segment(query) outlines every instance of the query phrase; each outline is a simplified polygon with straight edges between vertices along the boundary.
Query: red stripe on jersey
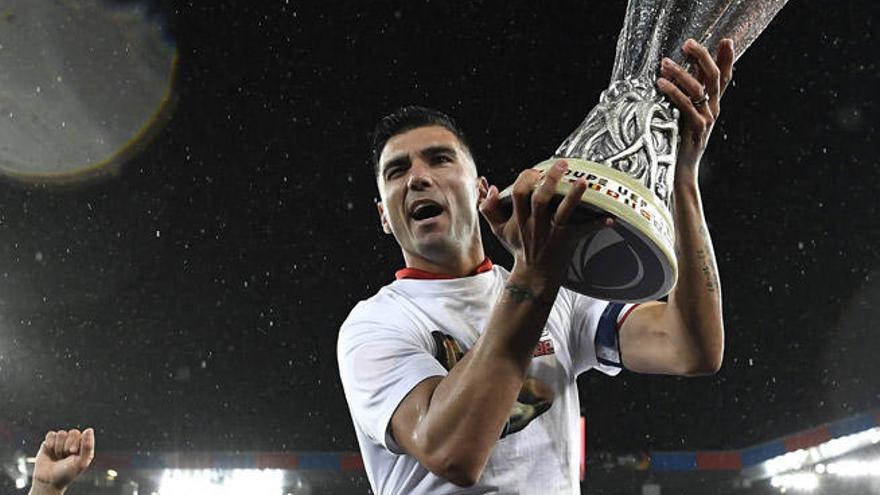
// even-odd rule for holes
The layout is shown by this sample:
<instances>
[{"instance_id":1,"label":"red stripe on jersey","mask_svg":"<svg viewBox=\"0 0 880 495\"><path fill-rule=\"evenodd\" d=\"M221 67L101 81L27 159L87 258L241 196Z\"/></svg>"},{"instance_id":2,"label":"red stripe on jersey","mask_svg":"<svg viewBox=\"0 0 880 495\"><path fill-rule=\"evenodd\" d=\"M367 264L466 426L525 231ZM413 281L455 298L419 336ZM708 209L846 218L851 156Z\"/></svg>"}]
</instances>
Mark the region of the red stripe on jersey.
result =
<instances>
[{"instance_id":1,"label":"red stripe on jersey","mask_svg":"<svg viewBox=\"0 0 880 495\"><path fill-rule=\"evenodd\" d=\"M395 275L396 280L407 279L419 279L428 280L451 279L460 278L454 275L430 272L428 271L415 268L406 267L397 271ZM493 264L489 258L485 258L468 276L470 276L486 272L492 269Z\"/></svg>"},{"instance_id":2,"label":"red stripe on jersey","mask_svg":"<svg viewBox=\"0 0 880 495\"><path fill-rule=\"evenodd\" d=\"M623 325L626 320L632 312L633 310L637 308L640 304L636 304L626 311L617 324L616 329L619 332Z\"/></svg>"}]
</instances>

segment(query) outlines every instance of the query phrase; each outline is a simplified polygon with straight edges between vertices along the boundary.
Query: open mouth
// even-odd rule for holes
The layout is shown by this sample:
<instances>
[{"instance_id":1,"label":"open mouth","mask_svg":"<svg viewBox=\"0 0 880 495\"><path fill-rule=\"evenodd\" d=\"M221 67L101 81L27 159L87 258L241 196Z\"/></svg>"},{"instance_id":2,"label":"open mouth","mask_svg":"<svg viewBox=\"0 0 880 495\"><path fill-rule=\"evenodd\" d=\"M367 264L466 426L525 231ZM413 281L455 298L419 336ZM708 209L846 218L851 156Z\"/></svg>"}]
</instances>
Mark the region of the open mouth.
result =
<instances>
[{"instance_id":1,"label":"open mouth","mask_svg":"<svg viewBox=\"0 0 880 495\"><path fill-rule=\"evenodd\" d=\"M438 204L430 202L426 202L418 205L412 210L411 216L414 220L419 221L424 220L438 216L443 212L443 208Z\"/></svg>"}]
</instances>

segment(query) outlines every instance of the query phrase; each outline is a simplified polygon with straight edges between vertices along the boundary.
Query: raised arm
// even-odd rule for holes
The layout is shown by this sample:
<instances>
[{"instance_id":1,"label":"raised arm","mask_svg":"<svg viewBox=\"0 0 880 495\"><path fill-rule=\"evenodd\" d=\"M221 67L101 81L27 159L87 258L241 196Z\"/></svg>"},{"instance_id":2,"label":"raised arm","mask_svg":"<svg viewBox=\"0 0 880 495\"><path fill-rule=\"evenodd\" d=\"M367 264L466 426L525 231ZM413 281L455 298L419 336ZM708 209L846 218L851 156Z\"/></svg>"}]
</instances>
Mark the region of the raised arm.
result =
<instances>
[{"instance_id":1,"label":"raised arm","mask_svg":"<svg viewBox=\"0 0 880 495\"><path fill-rule=\"evenodd\" d=\"M508 218L499 206L498 190L492 185L479 207L495 233L514 255L515 264L502 295L497 302L482 334L473 348L445 376L426 379L414 388L399 405L391 420L392 434L398 445L432 472L460 486L473 485L479 478L502 431L523 384L529 363L556 296L577 238L600 225L568 226L567 221L586 188L584 180L577 182L553 215L547 207L567 165L562 160L546 174L542 184L534 189L541 177L537 170L525 170L513 186L513 214Z\"/></svg>"},{"instance_id":2,"label":"raised arm","mask_svg":"<svg viewBox=\"0 0 880 495\"><path fill-rule=\"evenodd\" d=\"M636 372L683 375L703 375L717 372L722 363L724 344L721 289L712 243L704 217L697 180L699 162L714 124L720 112L720 98L731 79L734 56L732 41L721 41L716 61L703 46L693 40L687 40L682 49L696 64L698 76L694 77L672 61L665 58L657 86L681 112L680 122L681 140L674 181L674 220L676 232L676 252L679 269L678 281L669 295L668 303L655 302L638 306L620 328L621 354L625 368Z\"/></svg>"},{"instance_id":3,"label":"raised arm","mask_svg":"<svg viewBox=\"0 0 880 495\"><path fill-rule=\"evenodd\" d=\"M28 495L62 495L73 480L86 470L93 460L95 452L95 437L93 429L89 428L82 432L78 429L53 431L48 432L37 453L32 485Z\"/></svg>"}]
</instances>

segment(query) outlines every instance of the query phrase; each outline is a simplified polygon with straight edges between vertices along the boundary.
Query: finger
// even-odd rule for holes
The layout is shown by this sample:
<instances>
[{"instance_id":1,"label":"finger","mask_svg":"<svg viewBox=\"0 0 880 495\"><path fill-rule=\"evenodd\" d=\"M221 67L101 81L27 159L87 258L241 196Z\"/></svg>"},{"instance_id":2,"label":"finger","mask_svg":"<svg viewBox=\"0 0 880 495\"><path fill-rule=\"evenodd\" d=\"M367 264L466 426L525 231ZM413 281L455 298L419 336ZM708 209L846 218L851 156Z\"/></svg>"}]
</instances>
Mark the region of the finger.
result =
<instances>
[{"instance_id":1,"label":"finger","mask_svg":"<svg viewBox=\"0 0 880 495\"><path fill-rule=\"evenodd\" d=\"M608 216L593 220L582 225L574 225L574 238L583 238L603 228L613 228L616 222L613 217L606 217Z\"/></svg>"},{"instance_id":2,"label":"finger","mask_svg":"<svg viewBox=\"0 0 880 495\"><path fill-rule=\"evenodd\" d=\"M68 430L68 434L64 449L65 455L74 454L78 453L81 436L81 432L77 429Z\"/></svg>"},{"instance_id":3,"label":"finger","mask_svg":"<svg viewBox=\"0 0 880 495\"><path fill-rule=\"evenodd\" d=\"M52 459L55 459L55 451L54 451L57 434L53 431L49 431L46 436L42 445L41 450L48 456Z\"/></svg>"},{"instance_id":4,"label":"finger","mask_svg":"<svg viewBox=\"0 0 880 495\"><path fill-rule=\"evenodd\" d=\"M540 171L533 169L527 169L520 173L512 188L513 214L519 224L523 225L527 220L531 214L531 203L530 199L535 185L540 177Z\"/></svg>"},{"instance_id":5,"label":"finger","mask_svg":"<svg viewBox=\"0 0 880 495\"><path fill-rule=\"evenodd\" d=\"M493 229L505 223L509 218L502 209L500 205L499 193L497 187L493 185L489 189L486 196L480 204L479 209L481 213Z\"/></svg>"},{"instance_id":6,"label":"finger","mask_svg":"<svg viewBox=\"0 0 880 495\"><path fill-rule=\"evenodd\" d=\"M735 58L735 52L733 40L729 39L723 39L718 47L717 62L720 72L720 92L722 96L732 80L733 66Z\"/></svg>"},{"instance_id":7,"label":"finger","mask_svg":"<svg viewBox=\"0 0 880 495\"><path fill-rule=\"evenodd\" d=\"M687 119L691 122L691 125L697 126L697 132L704 132L707 124L706 117L698 111L690 100L679 88L669 81L664 78L658 78L657 83L658 89L669 98L678 109L686 114Z\"/></svg>"},{"instance_id":8,"label":"finger","mask_svg":"<svg viewBox=\"0 0 880 495\"><path fill-rule=\"evenodd\" d=\"M550 215L548 209L548 205L553 197L556 193L557 187L568 165L565 160L558 160L545 172L544 177L537 189L532 196L532 209L535 219L537 225L546 226Z\"/></svg>"},{"instance_id":9,"label":"finger","mask_svg":"<svg viewBox=\"0 0 880 495\"><path fill-rule=\"evenodd\" d=\"M586 180L582 177L576 180L572 185L571 189L565 196L556 211L554 218L554 224L557 226L564 226L568 225L571 216L580 203L583 195L586 190Z\"/></svg>"},{"instance_id":10,"label":"finger","mask_svg":"<svg viewBox=\"0 0 880 495\"><path fill-rule=\"evenodd\" d=\"M720 70L709 52L702 44L698 43L692 39L688 39L683 45L682 50L685 54L693 58L696 62L701 72L706 91L709 97L709 105L713 115L717 115L719 109L720 89Z\"/></svg>"},{"instance_id":11,"label":"finger","mask_svg":"<svg viewBox=\"0 0 880 495\"><path fill-rule=\"evenodd\" d=\"M88 428L82 433L80 448L81 456L80 454L79 466L80 470L85 470L90 464L94 458L96 442L93 428Z\"/></svg>"},{"instance_id":12,"label":"finger","mask_svg":"<svg viewBox=\"0 0 880 495\"><path fill-rule=\"evenodd\" d=\"M664 58L661 63L661 75L681 88L685 94L689 95L692 101L702 98L706 90L703 85L692 75L669 58Z\"/></svg>"},{"instance_id":13,"label":"finger","mask_svg":"<svg viewBox=\"0 0 880 495\"><path fill-rule=\"evenodd\" d=\"M55 460L65 458L64 448L68 435L66 431L62 430L59 430L56 435L56 439L54 447Z\"/></svg>"}]
</instances>

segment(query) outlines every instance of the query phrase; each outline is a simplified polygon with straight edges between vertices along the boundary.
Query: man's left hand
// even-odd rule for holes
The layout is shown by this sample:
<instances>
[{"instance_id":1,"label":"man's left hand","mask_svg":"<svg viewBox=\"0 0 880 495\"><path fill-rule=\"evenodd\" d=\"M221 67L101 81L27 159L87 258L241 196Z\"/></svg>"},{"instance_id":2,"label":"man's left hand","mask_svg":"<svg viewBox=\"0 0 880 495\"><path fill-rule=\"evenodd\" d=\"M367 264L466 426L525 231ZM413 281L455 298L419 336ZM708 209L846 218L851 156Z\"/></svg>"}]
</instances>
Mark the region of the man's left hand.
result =
<instances>
[{"instance_id":1,"label":"man's left hand","mask_svg":"<svg viewBox=\"0 0 880 495\"><path fill-rule=\"evenodd\" d=\"M693 75L667 57L663 59L657 84L659 90L668 97L680 112L679 130L681 138L679 146L675 181L695 181L697 177L698 165L713 127L720 113L720 100L732 77L734 54L733 42L729 39L722 40L718 49L717 58L713 59L708 50L693 39L688 39L682 47L682 51L693 62L696 75Z\"/></svg>"}]
</instances>

